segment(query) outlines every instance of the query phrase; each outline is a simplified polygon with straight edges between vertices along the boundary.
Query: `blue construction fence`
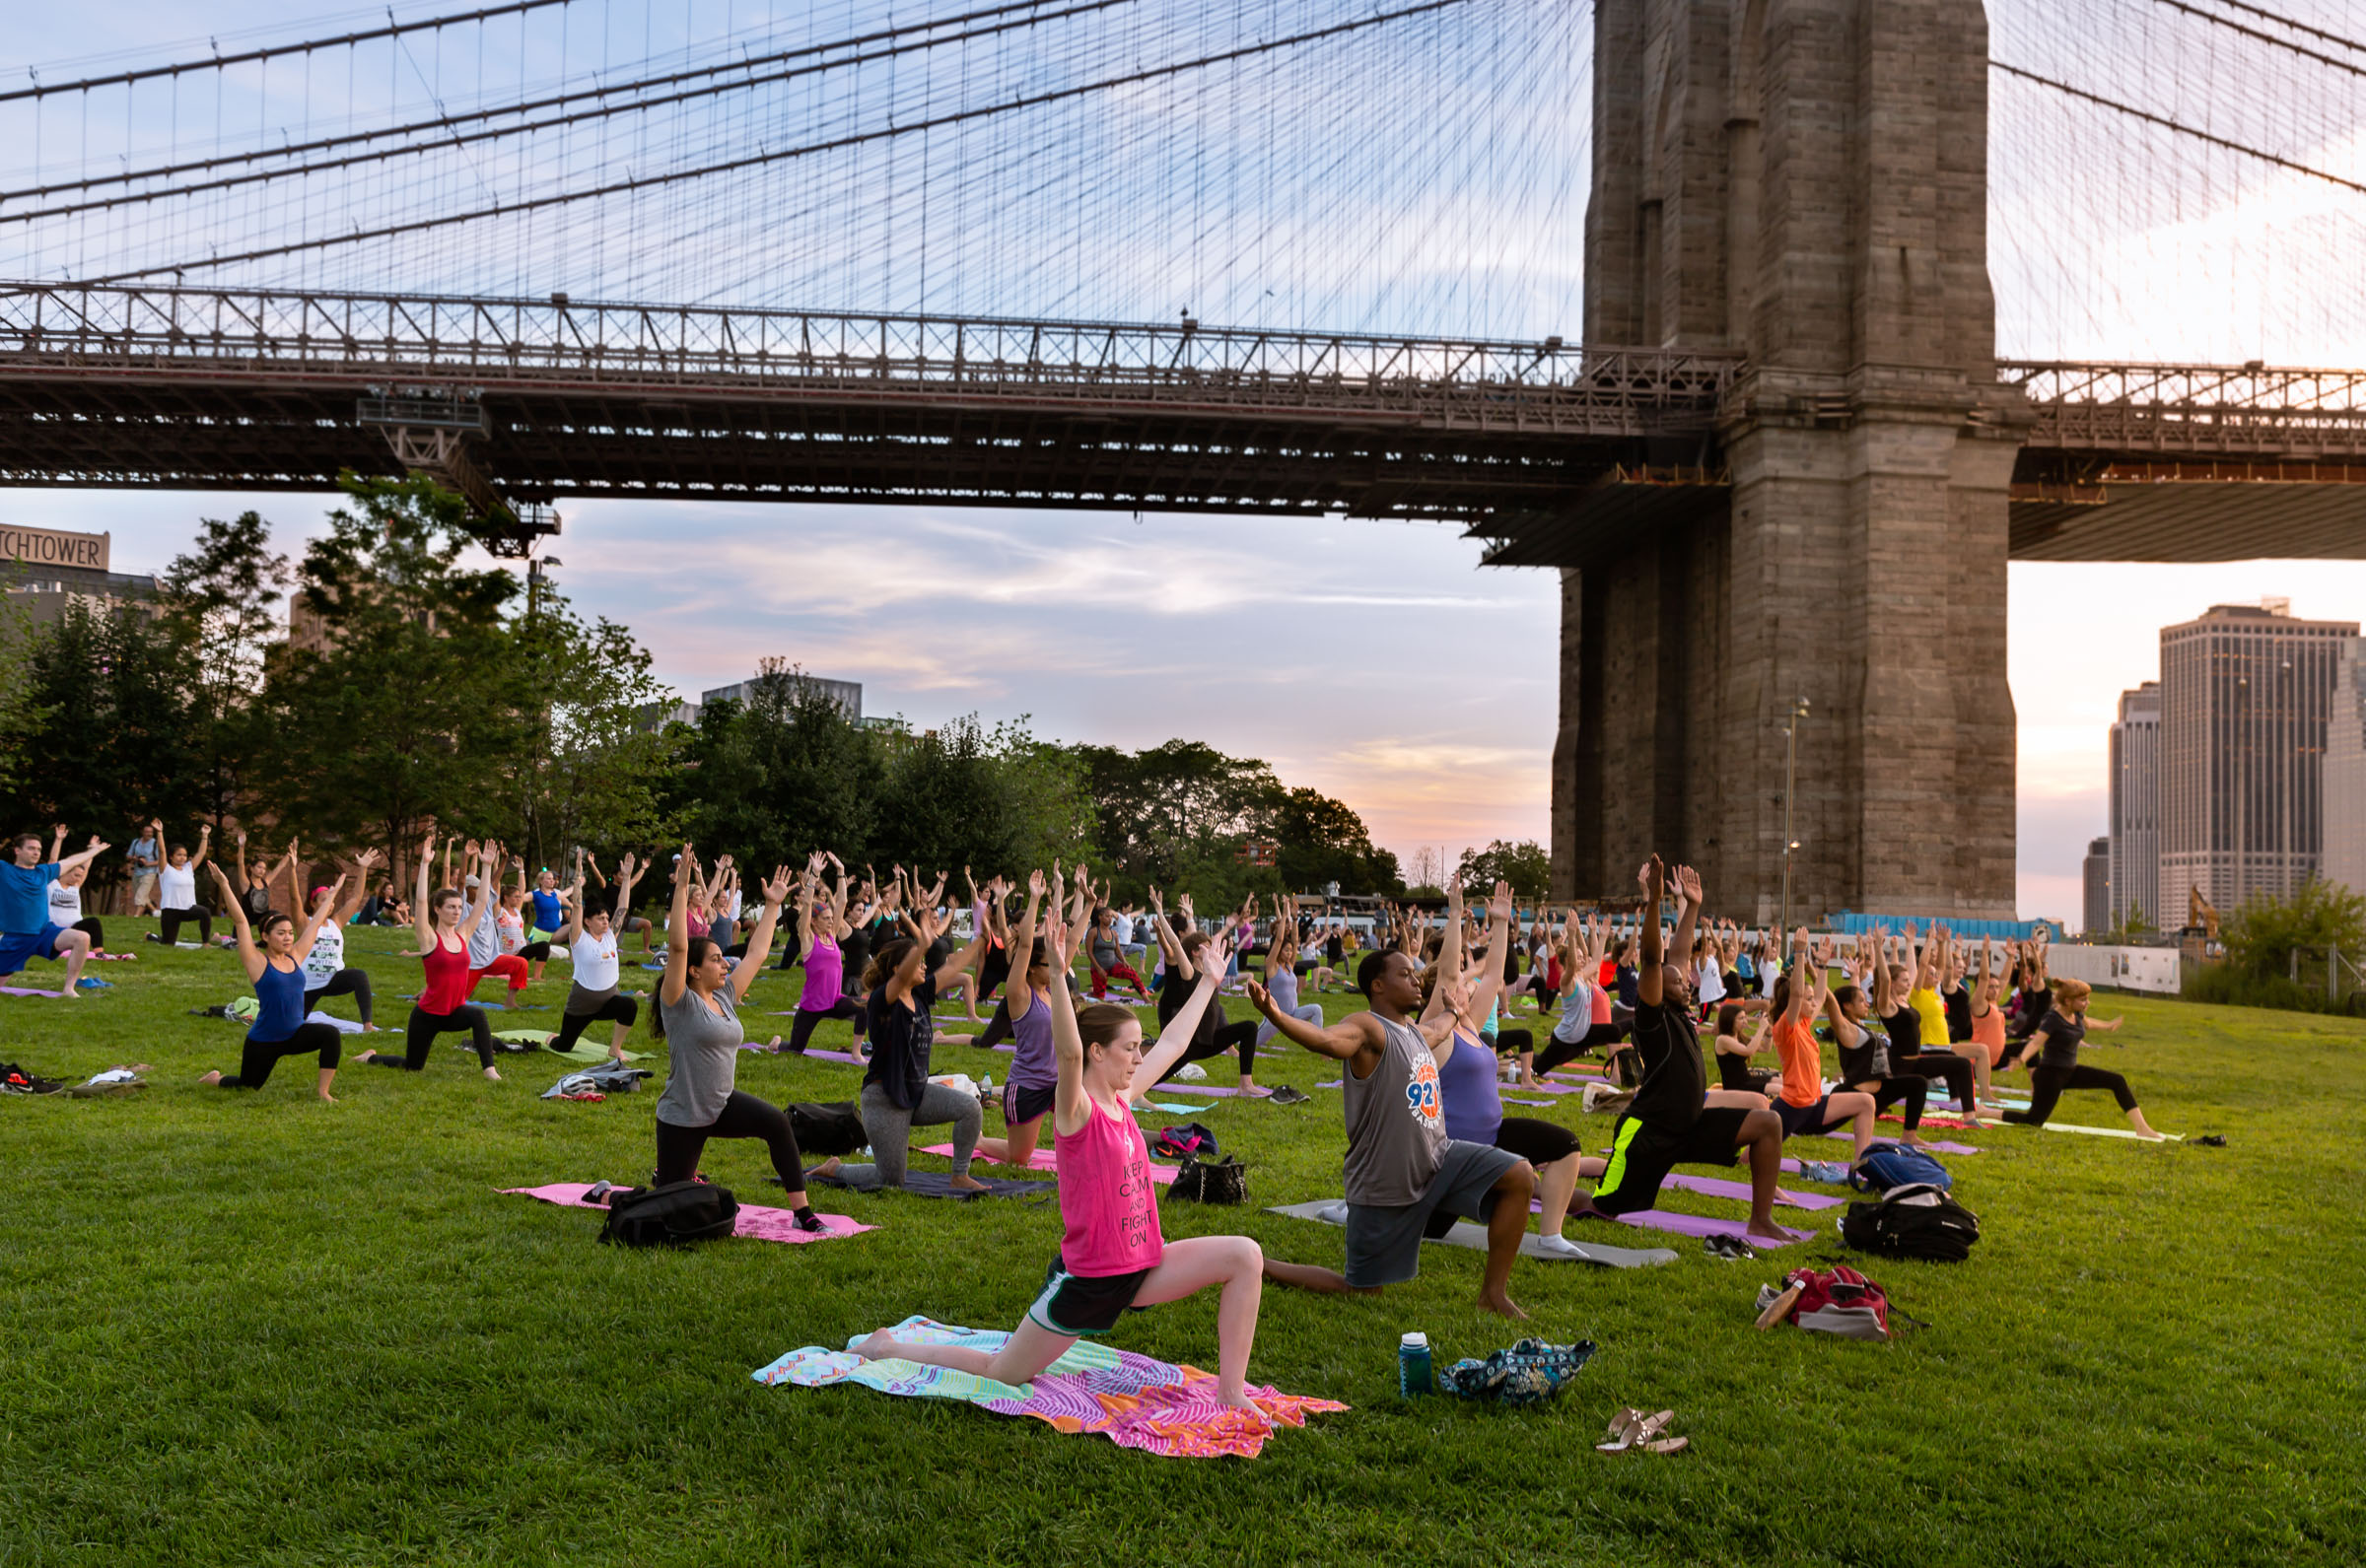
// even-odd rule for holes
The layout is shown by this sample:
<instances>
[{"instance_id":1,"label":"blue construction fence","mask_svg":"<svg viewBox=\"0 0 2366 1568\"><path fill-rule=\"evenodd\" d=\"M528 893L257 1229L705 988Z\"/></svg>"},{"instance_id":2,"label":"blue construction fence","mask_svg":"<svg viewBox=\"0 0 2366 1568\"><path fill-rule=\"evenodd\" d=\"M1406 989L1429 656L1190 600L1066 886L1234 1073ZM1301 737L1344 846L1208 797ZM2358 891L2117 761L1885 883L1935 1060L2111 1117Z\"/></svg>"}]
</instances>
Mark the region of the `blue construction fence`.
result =
<instances>
[{"instance_id":1,"label":"blue construction fence","mask_svg":"<svg viewBox=\"0 0 2366 1568\"><path fill-rule=\"evenodd\" d=\"M1983 938L1995 940L2027 940L2043 929L2052 941L2062 941L2067 933L2058 921L2046 920L1966 920L1940 915L1913 916L1871 915L1841 911L1831 916L1826 926L1832 931L1857 935L1877 925L1887 925L1894 934L1904 932L1910 925L1918 932L1935 920L1958 937Z\"/></svg>"}]
</instances>

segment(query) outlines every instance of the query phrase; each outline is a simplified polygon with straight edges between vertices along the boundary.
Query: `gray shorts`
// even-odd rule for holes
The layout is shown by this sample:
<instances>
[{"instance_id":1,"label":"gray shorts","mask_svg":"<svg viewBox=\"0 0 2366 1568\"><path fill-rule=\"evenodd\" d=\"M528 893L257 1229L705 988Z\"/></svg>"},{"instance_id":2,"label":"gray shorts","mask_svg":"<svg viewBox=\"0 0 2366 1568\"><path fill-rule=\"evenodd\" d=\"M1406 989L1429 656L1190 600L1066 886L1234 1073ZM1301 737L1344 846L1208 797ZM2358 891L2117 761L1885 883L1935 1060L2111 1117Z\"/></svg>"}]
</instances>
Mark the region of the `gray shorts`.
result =
<instances>
[{"instance_id":1,"label":"gray shorts","mask_svg":"<svg viewBox=\"0 0 2366 1568\"><path fill-rule=\"evenodd\" d=\"M1351 1287L1366 1288L1408 1281L1418 1275L1418 1257L1430 1215L1441 1209L1484 1223L1493 1207L1495 1184L1508 1171L1522 1163L1521 1156L1493 1146L1449 1140L1439 1169L1420 1201L1402 1206L1347 1205L1345 1277Z\"/></svg>"}]
</instances>

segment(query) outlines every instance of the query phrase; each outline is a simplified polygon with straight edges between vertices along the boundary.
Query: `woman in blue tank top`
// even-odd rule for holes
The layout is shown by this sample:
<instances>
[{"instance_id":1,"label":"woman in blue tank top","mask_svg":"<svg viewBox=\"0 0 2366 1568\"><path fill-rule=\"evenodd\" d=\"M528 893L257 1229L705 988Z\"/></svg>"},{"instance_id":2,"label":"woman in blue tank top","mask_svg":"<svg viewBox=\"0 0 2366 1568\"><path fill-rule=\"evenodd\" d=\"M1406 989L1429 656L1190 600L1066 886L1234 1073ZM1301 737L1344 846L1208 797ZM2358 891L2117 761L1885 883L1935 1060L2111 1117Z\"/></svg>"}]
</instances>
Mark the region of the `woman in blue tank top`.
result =
<instances>
[{"instance_id":1,"label":"woman in blue tank top","mask_svg":"<svg viewBox=\"0 0 2366 1568\"><path fill-rule=\"evenodd\" d=\"M341 1032L331 1024L305 1022L306 976L296 954L309 951L322 923L330 917L347 878L341 875L333 886L322 891L300 937L290 915L274 911L262 916L262 945L258 947L245 911L219 865L211 867L224 895L224 903L236 924L238 950L259 1003L259 1012L244 1041L240 1074L232 1078L210 1070L198 1081L230 1089L260 1089L281 1057L316 1054L319 1070L317 1093L322 1102L335 1103L329 1091L341 1057Z\"/></svg>"}]
</instances>

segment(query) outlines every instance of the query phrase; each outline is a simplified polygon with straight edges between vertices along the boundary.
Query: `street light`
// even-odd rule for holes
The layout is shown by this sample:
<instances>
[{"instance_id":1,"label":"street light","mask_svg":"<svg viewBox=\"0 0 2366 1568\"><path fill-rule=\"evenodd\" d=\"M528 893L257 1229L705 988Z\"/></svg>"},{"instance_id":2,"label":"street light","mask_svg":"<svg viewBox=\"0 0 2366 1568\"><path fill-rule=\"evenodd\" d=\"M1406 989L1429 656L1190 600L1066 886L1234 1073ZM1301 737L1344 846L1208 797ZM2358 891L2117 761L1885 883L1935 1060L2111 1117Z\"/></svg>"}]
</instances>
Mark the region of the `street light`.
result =
<instances>
[{"instance_id":1,"label":"street light","mask_svg":"<svg viewBox=\"0 0 2366 1568\"><path fill-rule=\"evenodd\" d=\"M1810 709L1809 699L1802 695L1795 699L1782 729L1786 739L1786 779L1784 800L1782 887L1777 934L1777 946L1789 928L1792 856L1801 846L1793 837L1797 732Z\"/></svg>"},{"instance_id":2,"label":"street light","mask_svg":"<svg viewBox=\"0 0 2366 1568\"><path fill-rule=\"evenodd\" d=\"M543 569L547 567L564 567L563 559L553 557L529 560L527 579L528 595L527 616L530 621L537 612L539 591L548 583L549 579Z\"/></svg>"}]
</instances>

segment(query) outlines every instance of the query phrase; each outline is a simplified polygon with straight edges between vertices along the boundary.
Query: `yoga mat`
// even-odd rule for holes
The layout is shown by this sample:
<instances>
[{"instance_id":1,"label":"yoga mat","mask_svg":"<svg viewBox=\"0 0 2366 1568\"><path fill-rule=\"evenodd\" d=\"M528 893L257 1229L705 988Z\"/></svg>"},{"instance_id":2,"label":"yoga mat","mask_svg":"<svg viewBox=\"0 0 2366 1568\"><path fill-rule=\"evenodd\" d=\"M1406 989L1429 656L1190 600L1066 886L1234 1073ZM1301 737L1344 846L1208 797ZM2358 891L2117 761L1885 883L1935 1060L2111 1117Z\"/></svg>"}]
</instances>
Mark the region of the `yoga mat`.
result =
<instances>
[{"instance_id":1,"label":"yoga mat","mask_svg":"<svg viewBox=\"0 0 2366 1568\"><path fill-rule=\"evenodd\" d=\"M843 1215L823 1214L819 1216L829 1229L819 1234L799 1231L789 1210L742 1203L738 1208L733 1236L792 1244L799 1244L847 1238L878 1227L858 1223ZM595 1212L604 1212L603 1206L580 1202L591 1184L565 1183L531 1188L495 1190L505 1193L523 1195L559 1205L581 1207Z\"/></svg>"},{"instance_id":2,"label":"yoga mat","mask_svg":"<svg viewBox=\"0 0 2366 1568\"><path fill-rule=\"evenodd\" d=\"M366 1032L363 1025L359 1022L342 1019L315 1009L309 1013L304 1021L309 1024L325 1024L334 1028L341 1034L357 1034Z\"/></svg>"},{"instance_id":3,"label":"yoga mat","mask_svg":"<svg viewBox=\"0 0 2366 1568\"><path fill-rule=\"evenodd\" d=\"M983 1197L1038 1196L1058 1191L1056 1182L1022 1181L983 1176L973 1172L973 1178L986 1184L987 1191L982 1193L961 1191L952 1188L949 1172L907 1170L905 1182L899 1191L917 1196L964 1200ZM857 1188L837 1177L808 1172L806 1180L840 1190L872 1193L892 1191L884 1187ZM768 1184L778 1185L779 1177L764 1178Z\"/></svg>"},{"instance_id":4,"label":"yoga mat","mask_svg":"<svg viewBox=\"0 0 2366 1568\"><path fill-rule=\"evenodd\" d=\"M843 1352L810 1345L788 1353L750 1376L766 1386L816 1387L852 1383L899 1397L957 1399L1000 1414L1031 1416L1066 1434L1105 1436L1120 1446L1173 1458L1256 1457L1277 1424L1303 1426L1307 1414L1348 1409L1338 1401L1291 1396L1253 1386L1247 1391L1267 1420L1218 1404L1214 1398L1216 1379L1194 1368L1170 1364L1081 1339L1029 1383L1013 1387L976 1375L900 1359L865 1361L851 1350L870 1336L856 1335ZM915 1315L888 1330L906 1340L998 1350L1009 1335L945 1325Z\"/></svg>"},{"instance_id":5,"label":"yoga mat","mask_svg":"<svg viewBox=\"0 0 2366 1568\"><path fill-rule=\"evenodd\" d=\"M2103 1136L2148 1142L2130 1128L2096 1127L2055 1123L2051 1121L2044 1125L2044 1130ZM2161 1135L2163 1141L2183 1141L2184 1134L2165 1133Z\"/></svg>"},{"instance_id":6,"label":"yoga mat","mask_svg":"<svg viewBox=\"0 0 2366 1568\"><path fill-rule=\"evenodd\" d=\"M1524 1107L1550 1107L1555 1103L1548 1100L1531 1100L1516 1098L1507 1095L1499 1097L1502 1104L1516 1105Z\"/></svg>"},{"instance_id":7,"label":"yoga mat","mask_svg":"<svg viewBox=\"0 0 2366 1568\"><path fill-rule=\"evenodd\" d=\"M1169 1079L1156 1086L1195 1096L1241 1097L1257 1099L1267 1098L1266 1094L1244 1095L1240 1088L1216 1086L1203 1082L1191 1082L1179 1083L1175 1080Z\"/></svg>"},{"instance_id":8,"label":"yoga mat","mask_svg":"<svg viewBox=\"0 0 2366 1568\"><path fill-rule=\"evenodd\" d=\"M1749 1201L1753 1194L1748 1183L1672 1172L1662 1180L1661 1191L1680 1190L1711 1196ZM1812 1193L1793 1193L1777 1188L1774 1201L1779 1205L1804 1210L1814 1210L1836 1207L1845 1202L1844 1198ZM1541 1200L1532 1199L1530 1213L1541 1213L1543 1206Z\"/></svg>"},{"instance_id":9,"label":"yoga mat","mask_svg":"<svg viewBox=\"0 0 2366 1568\"><path fill-rule=\"evenodd\" d=\"M1951 1114L1926 1112L1920 1122L1920 1126L1979 1130L1982 1124L1977 1121ZM1903 1124L1904 1119L1901 1114L1884 1113L1877 1119L1882 1122Z\"/></svg>"},{"instance_id":10,"label":"yoga mat","mask_svg":"<svg viewBox=\"0 0 2366 1568\"><path fill-rule=\"evenodd\" d=\"M1571 1242L1578 1250L1576 1257L1544 1249L1541 1235L1526 1233L1519 1247L1520 1255L1546 1262L1588 1262L1611 1267L1641 1267L1677 1261L1677 1253L1667 1249L1630 1249L1594 1243ZM1335 1199L1272 1207L1268 1212L1344 1227L1347 1209L1344 1201ZM1424 1240L1485 1253L1489 1247L1486 1228L1460 1219L1445 1236Z\"/></svg>"},{"instance_id":11,"label":"yoga mat","mask_svg":"<svg viewBox=\"0 0 2366 1568\"><path fill-rule=\"evenodd\" d=\"M1027 1168L1037 1170L1057 1172L1057 1162L1053 1149L1039 1147L1035 1150ZM1170 1186L1174 1180L1177 1167L1161 1164L1154 1160L1149 1165L1153 1185ZM950 1143L924 1146L921 1152L950 1158L953 1151ZM974 1154L972 1162L1001 1163L990 1161L984 1154Z\"/></svg>"},{"instance_id":12,"label":"yoga mat","mask_svg":"<svg viewBox=\"0 0 2366 1568\"><path fill-rule=\"evenodd\" d=\"M789 1059L805 1058L861 1066L869 1064L867 1058L847 1053L810 1048L801 1053L790 1053L785 1048L778 1054ZM769 1052L770 1048L764 1045L744 1044L740 1049L748 1051Z\"/></svg>"},{"instance_id":13,"label":"yoga mat","mask_svg":"<svg viewBox=\"0 0 2366 1568\"><path fill-rule=\"evenodd\" d=\"M562 1052L545 1047L547 1054L556 1059L581 1065L590 1065L609 1060L610 1057L606 1050L579 1042L578 1046L570 1051ZM648 1054L629 1051L622 1052L622 1058L628 1062L647 1059Z\"/></svg>"},{"instance_id":14,"label":"yoga mat","mask_svg":"<svg viewBox=\"0 0 2366 1568\"><path fill-rule=\"evenodd\" d=\"M1166 1114L1189 1115L1201 1114L1214 1110L1215 1106L1197 1106L1181 1103L1145 1100L1136 1103L1133 1108L1136 1114L1154 1111Z\"/></svg>"},{"instance_id":15,"label":"yoga mat","mask_svg":"<svg viewBox=\"0 0 2366 1568\"><path fill-rule=\"evenodd\" d=\"M0 994L33 997L58 998L64 995L62 991L56 990L11 987L0 987Z\"/></svg>"},{"instance_id":16,"label":"yoga mat","mask_svg":"<svg viewBox=\"0 0 2366 1568\"><path fill-rule=\"evenodd\" d=\"M1970 1155L1983 1152L1978 1146L1943 1140L1927 1140L1925 1146L1930 1151ZM1825 1138L1848 1141L1853 1136L1843 1128L1822 1134Z\"/></svg>"}]
</instances>

